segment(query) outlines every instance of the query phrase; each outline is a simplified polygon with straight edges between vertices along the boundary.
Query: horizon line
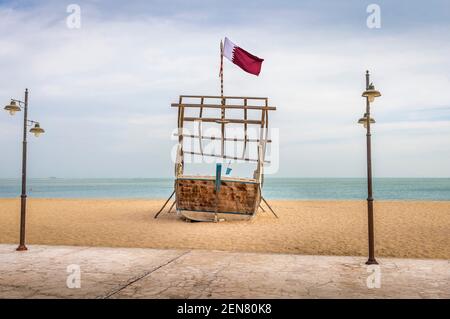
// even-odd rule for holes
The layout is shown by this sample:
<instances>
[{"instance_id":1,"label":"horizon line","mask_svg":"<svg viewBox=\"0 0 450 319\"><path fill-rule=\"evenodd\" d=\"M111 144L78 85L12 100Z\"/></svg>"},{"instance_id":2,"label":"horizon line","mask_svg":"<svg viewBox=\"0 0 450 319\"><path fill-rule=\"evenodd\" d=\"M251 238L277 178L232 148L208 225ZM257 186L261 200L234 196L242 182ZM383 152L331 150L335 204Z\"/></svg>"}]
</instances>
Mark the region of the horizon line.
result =
<instances>
[{"instance_id":1,"label":"horizon line","mask_svg":"<svg viewBox=\"0 0 450 319\"><path fill-rule=\"evenodd\" d=\"M28 177L28 179L90 179L175 179L175 177L116 177L112 176L108 177L60 177L51 176L47 177ZM265 176L265 178L272 179L296 179L300 178L305 179L322 179L326 178L331 179L333 178L338 179L345 179L360 178L367 179L367 176ZM420 179L432 179L449 179L450 176L443 176L439 177L433 176L376 176L372 179L383 178L389 178ZM14 180L21 180L21 177L0 177L0 180L7 180L5 179Z\"/></svg>"}]
</instances>

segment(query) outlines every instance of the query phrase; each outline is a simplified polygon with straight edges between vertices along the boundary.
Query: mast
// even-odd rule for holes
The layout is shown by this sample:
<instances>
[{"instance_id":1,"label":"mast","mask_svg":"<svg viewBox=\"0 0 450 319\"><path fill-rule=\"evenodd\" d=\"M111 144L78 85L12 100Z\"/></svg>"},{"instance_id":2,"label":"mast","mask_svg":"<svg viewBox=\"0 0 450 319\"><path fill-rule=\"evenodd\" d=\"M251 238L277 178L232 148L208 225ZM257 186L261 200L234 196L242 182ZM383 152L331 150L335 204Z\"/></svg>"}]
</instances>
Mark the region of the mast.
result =
<instances>
[{"instance_id":1,"label":"mast","mask_svg":"<svg viewBox=\"0 0 450 319\"><path fill-rule=\"evenodd\" d=\"M221 107L222 105L221 112L221 154L223 158L225 154L225 102L223 86L223 51L224 49L223 42L221 39L220 46L220 70L221 90Z\"/></svg>"}]
</instances>

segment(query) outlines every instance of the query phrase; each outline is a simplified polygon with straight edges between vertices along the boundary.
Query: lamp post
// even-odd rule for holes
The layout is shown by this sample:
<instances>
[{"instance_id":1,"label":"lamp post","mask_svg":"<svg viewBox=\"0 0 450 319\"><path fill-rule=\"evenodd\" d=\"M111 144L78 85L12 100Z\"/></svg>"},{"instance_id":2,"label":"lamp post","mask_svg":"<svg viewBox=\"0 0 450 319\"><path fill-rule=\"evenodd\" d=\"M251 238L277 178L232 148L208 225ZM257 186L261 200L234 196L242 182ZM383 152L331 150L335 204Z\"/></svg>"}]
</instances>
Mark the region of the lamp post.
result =
<instances>
[{"instance_id":1,"label":"lamp post","mask_svg":"<svg viewBox=\"0 0 450 319\"><path fill-rule=\"evenodd\" d=\"M379 91L377 91L372 83L370 83L370 78L369 71L366 71L366 89L361 96L366 98L366 111L363 117L357 121L358 123L363 125L366 130L367 158L367 181L368 195L367 199L368 211L368 236L369 256L368 260L365 264L378 264L375 258L374 243L374 232L373 209L372 181L371 148L371 124L375 124L375 120L370 116L370 103L372 103L376 97L380 97L381 95Z\"/></svg>"},{"instance_id":2,"label":"lamp post","mask_svg":"<svg viewBox=\"0 0 450 319\"><path fill-rule=\"evenodd\" d=\"M30 130L36 137L45 132L40 126L39 123L28 119L28 89L26 89L25 94L24 101L13 99L12 98L10 103L3 108L12 115L13 115L23 109L24 113L23 130L23 137L22 168L22 180L21 203L20 228L20 243L16 251L23 251L27 250L25 243L26 200L27 196L26 191L26 181L27 159L27 130L28 126L35 125Z\"/></svg>"}]
</instances>

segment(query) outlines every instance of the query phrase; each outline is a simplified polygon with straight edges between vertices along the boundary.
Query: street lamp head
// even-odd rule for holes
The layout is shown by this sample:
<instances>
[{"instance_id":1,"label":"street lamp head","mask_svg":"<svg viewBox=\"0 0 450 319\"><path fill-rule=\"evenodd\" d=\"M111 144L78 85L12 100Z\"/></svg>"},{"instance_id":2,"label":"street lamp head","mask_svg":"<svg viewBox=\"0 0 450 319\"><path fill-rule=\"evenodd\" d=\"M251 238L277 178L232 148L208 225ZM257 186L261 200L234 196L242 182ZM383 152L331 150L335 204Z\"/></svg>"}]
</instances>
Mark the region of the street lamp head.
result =
<instances>
[{"instance_id":1,"label":"street lamp head","mask_svg":"<svg viewBox=\"0 0 450 319\"><path fill-rule=\"evenodd\" d=\"M371 83L366 91L363 92L362 96L368 98L369 102L371 103L374 101L375 97L380 97L381 95L381 93L377 90L375 88L373 84L374 83Z\"/></svg>"},{"instance_id":2,"label":"street lamp head","mask_svg":"<svg viewBox=\"0 0 450 319\"><path fill-rule=\"evenodd\" d=\"M363 117L358 120L358 124L363 124L364 128L367 128L367 120L368 118L366 113ZM370 124L374 124L377 122L372 118L370 118Z\"/></svg>"},{"instance_id":3,"label":"street lamp head","mask_svg":"<svg viewBox=\"0 0 450 319\"><path fill-rule=\"evenodd\" d=\"M30 132L34 134L37 137L39 137L39 135L45 132L44 129L41 128L39 124L40 123L35 123L35 126L34 127L30 129Z\"/></svg>"},{"instance_id":4,"label":"street lamp head","mask_svg":"<svg viewBox=\"0 0 450 319\"><path fill-rule=\"evenodd\" d=\"M16 101L12 100L11 100L10 104L7 105L3 108L7 111L12 115L16 114L14 113L22 110L21 109L17 104Z\"/></svg>"}]
</instances>

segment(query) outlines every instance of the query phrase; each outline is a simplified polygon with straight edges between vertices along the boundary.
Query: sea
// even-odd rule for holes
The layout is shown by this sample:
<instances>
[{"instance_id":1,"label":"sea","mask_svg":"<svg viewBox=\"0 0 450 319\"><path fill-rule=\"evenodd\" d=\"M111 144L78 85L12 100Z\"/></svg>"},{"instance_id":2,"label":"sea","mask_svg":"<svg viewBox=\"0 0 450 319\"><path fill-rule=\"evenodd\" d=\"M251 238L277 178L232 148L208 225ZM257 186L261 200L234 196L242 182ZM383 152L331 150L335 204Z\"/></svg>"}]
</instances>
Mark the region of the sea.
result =
<instances>
[{"instance_id":1,"label":"sea","mask_svg":"<svg viewBox=\"0 0 450 319\"><path fill-rule=\"evenodd\" d=\"M173 189L174 182L172 178L48 178L28 179L27 192L29 197L40 198L102 198L163 199L169 197ZM266 199L316 200L364 200L367 196L367 180L363 178L266 178L263 187L263 194ZM373 182L373 193L375 199L384 200L427 200L446 201L450 200L450 178L375 178ZM0 198L15 198L20 196L21 188L21 183L19 179L0 179Z\"/></svg>"}]
</instances>

